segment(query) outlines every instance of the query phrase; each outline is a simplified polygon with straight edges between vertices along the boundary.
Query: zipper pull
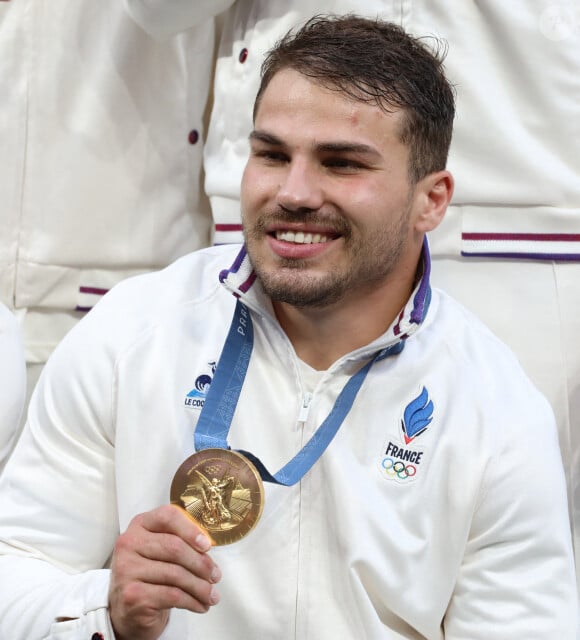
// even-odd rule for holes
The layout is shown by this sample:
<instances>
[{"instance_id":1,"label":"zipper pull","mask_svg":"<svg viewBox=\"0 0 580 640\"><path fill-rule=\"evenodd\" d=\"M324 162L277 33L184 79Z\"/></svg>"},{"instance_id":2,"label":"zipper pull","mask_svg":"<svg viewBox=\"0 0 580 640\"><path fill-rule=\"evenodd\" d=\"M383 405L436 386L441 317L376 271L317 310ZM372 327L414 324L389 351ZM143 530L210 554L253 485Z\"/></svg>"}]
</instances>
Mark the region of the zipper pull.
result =
<instances>
[{"instance_id":1,"label":"zipper pull","mask_svg":"<svg viewBox=\"0 0 580 640\"><path fill-rule=\"evenodd\" d=\"M306 392L303 397L303 403L299 414L298 421L304 423L307 421L309 412L310 405L313 395L312 393Z\"/></svg>"}]
</instances>

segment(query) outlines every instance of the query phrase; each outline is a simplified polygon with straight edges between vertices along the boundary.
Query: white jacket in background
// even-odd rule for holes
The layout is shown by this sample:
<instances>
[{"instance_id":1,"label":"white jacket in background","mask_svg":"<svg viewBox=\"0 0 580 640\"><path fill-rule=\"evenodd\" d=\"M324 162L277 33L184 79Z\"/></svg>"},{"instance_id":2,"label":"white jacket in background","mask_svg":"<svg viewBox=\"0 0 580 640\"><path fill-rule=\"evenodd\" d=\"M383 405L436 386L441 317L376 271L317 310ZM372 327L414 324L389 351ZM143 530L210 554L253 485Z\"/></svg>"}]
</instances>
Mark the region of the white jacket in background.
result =
<instances>
[{"instance_id":1,"label":"white jacket in background","mask_svg":"<svg viewBox=\"0 0 580 640\"><path fill-rule=\"evenodd\" d=\"M125 277L165 266L178 257L211 243L211 215L202 187L202 160L205 131L204 118L214 54L214 25L210 14L197 27L161 41L149 36L127 13L120 0L18 0L0 3L0 158L0 299L22 318L27 361L43 363L73 321L100 298L105 291Z\"/></svg>"}]
</instances>

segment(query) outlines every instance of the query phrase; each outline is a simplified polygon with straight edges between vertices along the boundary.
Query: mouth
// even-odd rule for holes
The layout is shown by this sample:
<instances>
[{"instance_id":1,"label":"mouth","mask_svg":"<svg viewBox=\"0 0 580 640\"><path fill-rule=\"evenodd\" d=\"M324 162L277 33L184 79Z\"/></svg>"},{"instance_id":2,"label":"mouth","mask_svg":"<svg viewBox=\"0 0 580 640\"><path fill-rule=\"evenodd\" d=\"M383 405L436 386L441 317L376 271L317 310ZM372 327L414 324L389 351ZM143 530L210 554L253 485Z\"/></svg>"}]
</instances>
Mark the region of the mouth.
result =
<instances>
[{"instance_id":1,"label":"mouth","mask_svg":"<svg viewBox=\"0 0 580 640\"><path fill-rule=\"evenodd\" d=\"M314 233L299 231L283 230L279 230L272 233L276 240L296 244L314 244L325 243L335 238L336 236L320 233Z\"/></svg>"}]
</instances>

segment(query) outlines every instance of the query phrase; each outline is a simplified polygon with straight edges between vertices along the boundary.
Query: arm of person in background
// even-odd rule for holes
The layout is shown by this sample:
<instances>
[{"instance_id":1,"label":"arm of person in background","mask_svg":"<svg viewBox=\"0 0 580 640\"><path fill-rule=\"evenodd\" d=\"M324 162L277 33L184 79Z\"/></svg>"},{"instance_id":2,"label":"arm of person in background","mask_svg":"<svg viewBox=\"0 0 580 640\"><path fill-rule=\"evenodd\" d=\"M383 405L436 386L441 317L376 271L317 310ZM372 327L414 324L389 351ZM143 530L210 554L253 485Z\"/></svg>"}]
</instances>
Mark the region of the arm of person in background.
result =
<instances>
[{"instance_id":1,"label":"arm of person in background","mask_svg":"<svg viewBox=\"0 0 580 640\"><path fill-rule=\"evenodd\" d=\"M19 430L19 426L26 395L26 372L22 341L19 326L16 319L8 309L0 303L0 387L1 391L0 400L0 472L2 471Z\"/></svg>"},{"instance_id":2,"label":"arm of person in background","mask_svg":"<svg viewBox=\"0 0 580 640\"><path fill-rule=\"evenodd\" d=\"M209 18L216 16L230 7L236 0L123 0L127 11L142 28L151 35L157 38L165 38L196 26Z\"/></svg>"}]
</instances>

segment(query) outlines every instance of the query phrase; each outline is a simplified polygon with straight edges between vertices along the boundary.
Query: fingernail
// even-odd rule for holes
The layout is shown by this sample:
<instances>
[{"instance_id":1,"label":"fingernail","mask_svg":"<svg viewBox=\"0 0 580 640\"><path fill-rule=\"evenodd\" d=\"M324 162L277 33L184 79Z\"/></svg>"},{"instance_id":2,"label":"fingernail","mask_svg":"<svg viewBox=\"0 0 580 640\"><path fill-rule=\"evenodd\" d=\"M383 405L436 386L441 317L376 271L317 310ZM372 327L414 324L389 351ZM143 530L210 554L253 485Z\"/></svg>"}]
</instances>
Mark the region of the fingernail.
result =
<instances>
[{"instance_id":1,"label":"fingernail","mask_svg":"<svg viewBox=\"0 0 580 640\"><path fill-rule=\"evenodd\" d=\"M210 576L210 581L214 583L218 583L222 576L220 569L216 565L213 569Z\"/></svg>"},{"instance_id":2,"label":"fingernail","mask_svg":"<svg viewBox=\"0 0 580 640\"><path fill-rule=\"evenodd\" d=\"M220 596L219 593L215 587L213 587L210 593L210 604L213 605L217 604L220 600Z\"/></svg>"},{"instance_id":3,"label":"fingernail","mask_svg":"<svg viewBox=\"0 0 580 640\"><path fill-rule=\"evenodd\" d=\"M211 543L207 537L203 534L200 533L196 538L195 541L197 547L200 551L204 552L208 551L211 547Z\"/></svg>"}]
</instances>

